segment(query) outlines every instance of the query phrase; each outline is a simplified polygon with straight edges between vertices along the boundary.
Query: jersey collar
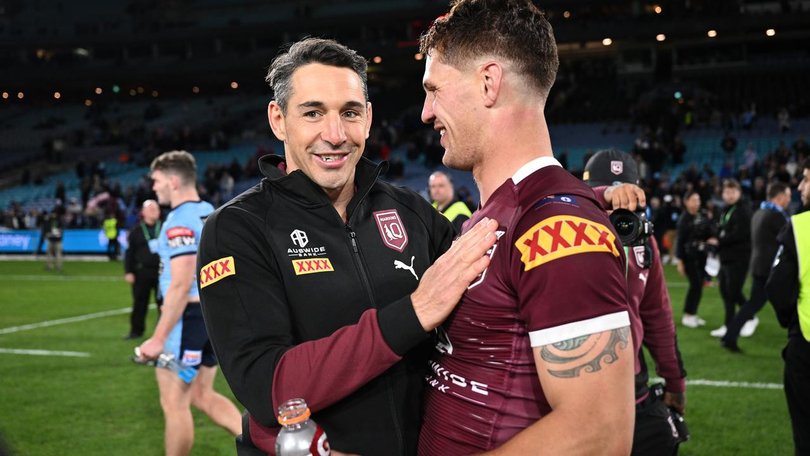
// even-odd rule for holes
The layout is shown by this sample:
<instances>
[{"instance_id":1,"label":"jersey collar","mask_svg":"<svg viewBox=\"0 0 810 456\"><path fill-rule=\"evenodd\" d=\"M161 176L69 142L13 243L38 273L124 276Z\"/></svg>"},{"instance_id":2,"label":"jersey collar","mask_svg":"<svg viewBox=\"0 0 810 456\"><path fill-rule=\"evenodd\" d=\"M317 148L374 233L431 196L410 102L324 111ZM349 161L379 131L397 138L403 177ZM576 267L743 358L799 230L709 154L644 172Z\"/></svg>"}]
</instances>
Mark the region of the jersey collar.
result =
<instances>
[{"instance_id":1,"label":"jersey collar","mask_svg":"<svg viewBox=\"0 0 810 456\"><path fill-rule=\"evenodd\" d=\"M548 166L561 166L560 162L552 156L540 156L528 162L519 168L512 177L512 180L516 186L521 181L536 171Z\"/></svg>"}]
</instances>

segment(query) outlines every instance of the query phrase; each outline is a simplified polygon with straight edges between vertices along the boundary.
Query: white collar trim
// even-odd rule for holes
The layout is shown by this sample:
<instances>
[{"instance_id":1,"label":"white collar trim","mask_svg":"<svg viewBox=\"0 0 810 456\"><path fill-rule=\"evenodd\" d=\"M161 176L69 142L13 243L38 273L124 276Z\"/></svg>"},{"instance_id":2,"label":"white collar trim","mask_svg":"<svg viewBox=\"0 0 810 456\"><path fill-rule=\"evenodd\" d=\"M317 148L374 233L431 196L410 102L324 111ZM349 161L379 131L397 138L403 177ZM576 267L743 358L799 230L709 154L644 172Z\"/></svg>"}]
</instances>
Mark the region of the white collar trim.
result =
<instances>
[{"instance_id":1,"label":"white collar trim","mask_svg":"<svg viewBox=\"0 0 810 456\"><path fill-rule=\"evenodd\" d=\"M552 156L541 156L528 162L518 169L512 177L514 184L517 184L524 179L539 169L549 166L562 166L558 160Z\"/></svg>"}]
</instances>

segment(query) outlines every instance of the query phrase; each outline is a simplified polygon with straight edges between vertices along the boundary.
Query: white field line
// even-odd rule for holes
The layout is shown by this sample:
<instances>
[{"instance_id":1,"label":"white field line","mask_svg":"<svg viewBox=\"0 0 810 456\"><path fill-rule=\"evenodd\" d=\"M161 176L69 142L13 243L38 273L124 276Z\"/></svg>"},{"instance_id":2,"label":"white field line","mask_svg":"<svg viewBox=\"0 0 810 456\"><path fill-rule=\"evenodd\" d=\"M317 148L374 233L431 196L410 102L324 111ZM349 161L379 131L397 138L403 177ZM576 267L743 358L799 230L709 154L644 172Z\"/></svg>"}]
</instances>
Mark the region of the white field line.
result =
<instances>
[{"instance_id":1,"label":"white field line","mask_svg":"<svg viewBox=\"0 0 810 456\"><path fill-rule=\"evenodd\" d=\"M0 328L0 335L13 333L40 328L72 323L84 321L92 319L123 314L127 313L131 311L131 307L117 309L66 318L46 321L24 325L4 328ZM149 308L155 308L156 304L150 304Z\"/></svg>"},{"instance_id":2,"label":"white field line","mask_svg":"<svg viewBox=\"0 0 810 456\"><path fill-rule=\"evenodd\" d=\"M66 281L89 282L118 282L125 283L123 275L119 276L84 275L74 276L52 275L0 275L0 281L41 281L45 282L50 281Z\"/></svg>"},{"instance_id":3,"label":"white field line","mask_svg":"<svg viewBox=\"0 0 810 456\"><path fill-rule=\"evenodd\" d=\"M53 356L76 357L87 357L92 356L88 353L84 352L62 351L57 351L34 349L20 349L0 348L0 354L15 354L22 355L45 356Z\"/></svg>"},{"instance_id":4,"label":"white field line","mask_svg":"<svg viewBox=\"0 0 810 456\"><path fill-rule=\"evenodd\" d=\"M705 386L725 388L752 389L759 389L782 390L784 386L780 383L753 382L737 381L718 380L698 379L687 379L686 384L689 386ZM654 377L649 380L653 383L663 382L662 378Z\"/></svg>"}]
</instances>

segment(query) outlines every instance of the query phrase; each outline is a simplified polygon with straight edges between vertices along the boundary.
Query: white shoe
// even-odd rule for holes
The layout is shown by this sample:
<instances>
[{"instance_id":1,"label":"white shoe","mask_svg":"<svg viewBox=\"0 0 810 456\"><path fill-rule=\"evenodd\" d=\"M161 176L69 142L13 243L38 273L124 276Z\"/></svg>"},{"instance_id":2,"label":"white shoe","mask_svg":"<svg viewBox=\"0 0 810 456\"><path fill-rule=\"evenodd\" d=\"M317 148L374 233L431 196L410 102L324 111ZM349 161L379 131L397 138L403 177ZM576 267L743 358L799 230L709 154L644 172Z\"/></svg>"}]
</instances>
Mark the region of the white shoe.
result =
<instances>
[{"instance_id":1,"label":"white shoe","mask_svg":"<svg viewBox=\"0 0 810 456\"><path fill-rule=\"evenodd\" d=\"M712 337L721 338L725 336L727 332L727 329L725 325L722 326L712 331L711 330L710 334Z\"/></svg>"},{"instance_id":2,"label":"white shoe","mask_svg":"<svg viewBox=\"0 0 810 456\"><path fill-rule=\"evenodd\" d=\"M743 326L740 331L740 337L751 337L754 333L759 323L759 319L755 316L754 318L747 321Z\"/></svg>"},{"instance_id":3,"label":"white shoe","mask_svg":"<svg viewBox=\"0 0 810 456\"><path fill-rule=\"evenodd\" d=\"M681 322L683 326L691 328L696 328L702 326L706 324L705 320L702 319L696 315L684 314Z\"/></svg>"}]
</instances>

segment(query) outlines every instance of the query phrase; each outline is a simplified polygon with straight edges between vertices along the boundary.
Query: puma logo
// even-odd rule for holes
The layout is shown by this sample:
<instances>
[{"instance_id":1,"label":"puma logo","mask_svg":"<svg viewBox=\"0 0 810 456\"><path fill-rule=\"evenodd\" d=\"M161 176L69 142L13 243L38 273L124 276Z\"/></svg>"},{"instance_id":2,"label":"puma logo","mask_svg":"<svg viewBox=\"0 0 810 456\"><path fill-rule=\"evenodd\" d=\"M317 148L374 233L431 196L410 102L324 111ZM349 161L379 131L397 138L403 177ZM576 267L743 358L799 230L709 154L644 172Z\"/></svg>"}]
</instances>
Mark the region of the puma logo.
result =
<instances>
[{"instance_id":1,"label":"puma logo","mask_svg":"<svg viewBox=\"0 0 810 456\"><path fill-rule=\"evenodd\" d=\"M418 282L419 278L415 272L413 265L415 257L416 256L412 256L411 259L410 265L407 265L403 262L399 260L394 260L394 265L395 269L402 269L410 271Z\"/></svg>"}]
</instances>

